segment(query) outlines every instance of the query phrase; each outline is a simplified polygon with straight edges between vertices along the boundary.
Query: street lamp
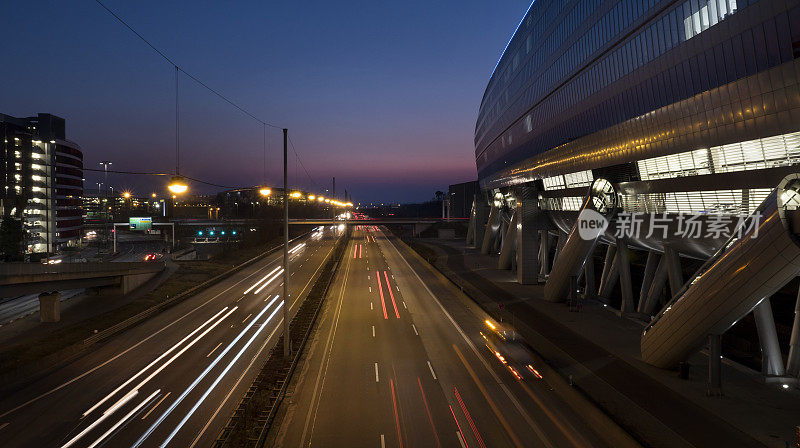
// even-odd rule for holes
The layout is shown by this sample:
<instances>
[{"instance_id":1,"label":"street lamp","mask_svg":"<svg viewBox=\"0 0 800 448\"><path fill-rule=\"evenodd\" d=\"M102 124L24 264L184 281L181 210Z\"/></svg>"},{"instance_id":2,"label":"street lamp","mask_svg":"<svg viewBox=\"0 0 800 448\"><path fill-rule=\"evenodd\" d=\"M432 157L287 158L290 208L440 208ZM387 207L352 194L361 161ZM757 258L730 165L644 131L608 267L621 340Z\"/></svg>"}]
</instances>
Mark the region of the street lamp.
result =
<instances>
[{"instance_id":1,"label":"street lamp","mask_svg":"<svg viewBox=\"0 0 800 448\"><path fill-rule=\"evenodd\" d=\"M123 196L125 199L129 199L131 197L131 193L127 191L125 191L124 193L123 191Z\"/></svg>"},{"instance_id":2,"label":"street lamp","mask_svg":"<svg viewBox=\"0 0 800 448\"><path fill-rule=\"evenodd\" d=\"M184 193L188 190L188 186L184 178L180 174L172 177L169 185L168 186L169 191L175 194L180 194Z\"/></svg>"},{"instance_id":3,"label":"street lamp","mask_svg":"<svg viewBox=\"0 0 800 448\"><path fill-rule=\"evenodd\" d=\"M259 190L259 194L262 196L269 196L271 193L271 189L269 188L264 187Z\"/></svg>"}]
</instances>

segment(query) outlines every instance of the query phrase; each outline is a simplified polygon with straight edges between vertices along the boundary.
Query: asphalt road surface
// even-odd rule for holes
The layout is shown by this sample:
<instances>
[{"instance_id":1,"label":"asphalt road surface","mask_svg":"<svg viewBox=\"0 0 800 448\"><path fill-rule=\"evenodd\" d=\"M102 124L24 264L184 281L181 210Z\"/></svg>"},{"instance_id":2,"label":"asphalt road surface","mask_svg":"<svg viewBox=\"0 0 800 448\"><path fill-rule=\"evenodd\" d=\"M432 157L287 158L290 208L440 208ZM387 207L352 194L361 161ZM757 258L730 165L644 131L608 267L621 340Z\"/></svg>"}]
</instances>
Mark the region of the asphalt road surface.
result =
<instances>
[{"instance_id":1,"label":"asphalt road surface","mask_svg":"<svg viewBox=\"0 0 800 448\"><path fill-rule=\"evenodd\" d=\"M436 297L425 282L435 281L433 274L416 272L427 268L412 258L404 258L394 237L373 226L357 226L329 294L327 303L300 373L291 388L287 406L270 435L270 446L299 447L538 447L574 447L603 446L579 416L559 399L534 367L511 341L499 338L500 324L485 322L462 302Z\"/></svg>"},{"instance_id":2,"label":"asphalt road surface","mask_svg":"<svg viewBox=\"0 0 800 448\"><path fill-rule=\"evenodd\" d=\"M210 446L256 375L257 367L280 336L282 322L281 271L282 252L278 252L234 274L228 278L121 334L111 338L89 353L68 364L18 387L0 392L0 447L174 446L179 447ZM337 232L330 226L296 242L291 250L290 311L295 312L302 297L310 290L313 279L334 247Z\"/></svg>"}]
</instances>

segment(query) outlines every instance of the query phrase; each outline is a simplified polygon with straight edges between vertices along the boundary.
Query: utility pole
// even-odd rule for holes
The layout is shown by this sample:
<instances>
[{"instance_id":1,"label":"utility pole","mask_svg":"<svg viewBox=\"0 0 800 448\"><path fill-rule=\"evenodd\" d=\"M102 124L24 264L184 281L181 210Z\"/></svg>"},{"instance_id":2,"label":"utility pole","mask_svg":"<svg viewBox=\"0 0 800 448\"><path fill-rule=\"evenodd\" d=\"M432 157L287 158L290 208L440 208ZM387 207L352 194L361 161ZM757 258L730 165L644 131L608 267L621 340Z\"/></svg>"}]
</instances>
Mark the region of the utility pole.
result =
<instances>
[{"instance_id":1,"label":"utility pole","mask_svg":"<svg viewBox=\"0 0 800 448\"><path fill-rule=\"evenodd\" d=\"M110 200L108 192L108 166L113 164L111 161L102 161L98 163L104 167L104 195L106 199L106 204L102 205L102 201L100 198L100 193L98 190L98 200L101 205L101 217L106 216L103 218L104 232L104 248L108 248L108 214L111 201Z\"/></svg>"},{"instance_id":2,"label":"utility pole","mask_svg":"<svg viewBox=\"0 0 800 448\"><path fill-rule=\"evenodd\" d=\"M334 201L336 198L336 181L334 176L332 179L332 196L331 200ZM332 209L332 220L335 220L336 214L336 206L332 204L331 211Z\"/></svg>"},{"instance_id":3,"label":"utility pole","mask_svg":"<svg viewBox=\"0 0 800 448\"><path fill-rule=\"evenodd\" d=\"M288 190L287 167L287 151L288 129L283 128L283 176L284 180L283 191L284 226L283 281L283 322L284 344L284 356L287 360L291 354L291 346L289 328L289 317L288 308L290 304L289 287L289 281L290 277L289 270L289 222L288 203L289 199Z\"/></svg>"}]
</instances>

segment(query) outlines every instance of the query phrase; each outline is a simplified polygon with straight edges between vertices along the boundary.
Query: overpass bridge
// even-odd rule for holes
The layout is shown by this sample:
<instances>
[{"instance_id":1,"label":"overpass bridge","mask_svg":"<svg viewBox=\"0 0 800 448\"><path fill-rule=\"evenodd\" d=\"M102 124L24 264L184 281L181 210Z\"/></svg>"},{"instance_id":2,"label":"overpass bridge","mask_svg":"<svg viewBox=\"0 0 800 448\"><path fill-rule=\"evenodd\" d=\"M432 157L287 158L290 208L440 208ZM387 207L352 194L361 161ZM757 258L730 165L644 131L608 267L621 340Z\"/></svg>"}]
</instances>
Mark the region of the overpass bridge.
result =
<instances>
[{"instance_id":1,"label":"overpass bridge","mask_svg":"<svg viewBox=\"0 0 800 448\"><path fill-rule=\"evenodd\" d=\"M116 290L122 294L126 294L147 281L165 269L165 262L161 261L147 262L83 263L38 264L30 263L0 263L0 290L4 297L39 293L42 321L59 321L60 294L56 291L71 289L87 288Z\"/></svg>"}]
</instances>

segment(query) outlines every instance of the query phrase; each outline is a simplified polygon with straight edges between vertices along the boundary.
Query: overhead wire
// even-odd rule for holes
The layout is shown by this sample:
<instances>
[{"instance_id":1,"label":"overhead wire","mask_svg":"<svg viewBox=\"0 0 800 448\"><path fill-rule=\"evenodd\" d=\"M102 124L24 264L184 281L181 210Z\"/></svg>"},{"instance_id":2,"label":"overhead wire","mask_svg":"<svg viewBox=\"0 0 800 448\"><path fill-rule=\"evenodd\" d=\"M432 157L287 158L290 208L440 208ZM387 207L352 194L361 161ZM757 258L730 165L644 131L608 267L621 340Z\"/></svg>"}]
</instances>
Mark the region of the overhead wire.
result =
<instances>
[{"instance_id":1,"label":"overhead wire","mask_svg":"<svg viewBox=\"0 0 800 448\"><path fill-rule=\"evenodd\" d=\"M256 121L264 126L279 129L284 129L284 127L271 123L259 118L255 115L217 90L211 87L196 76L190 73L184 69L135 29L120 16L107 6L100 0L94 0L99 5L130 31L178 71L182 72L189 78L244 114ZM309 179L316 188L320 187L312 178L303 164L292 142L292 149L299 162ZM196 181L210 185L214 184L198 180ZM266 147L266 134L264 146Z\"/></svg>"}]
</instances>

